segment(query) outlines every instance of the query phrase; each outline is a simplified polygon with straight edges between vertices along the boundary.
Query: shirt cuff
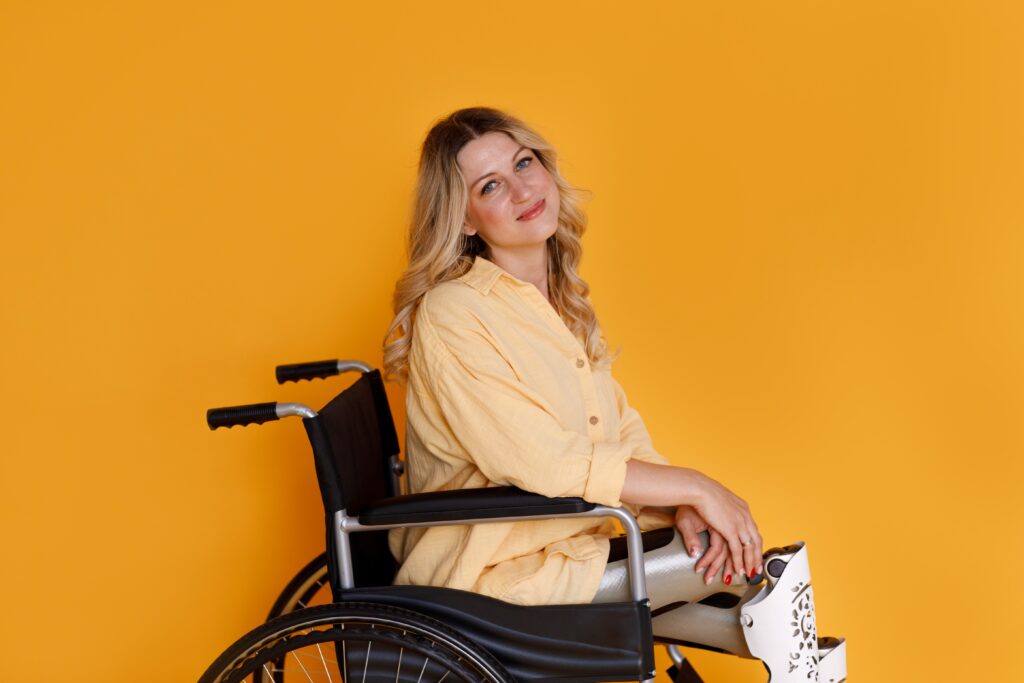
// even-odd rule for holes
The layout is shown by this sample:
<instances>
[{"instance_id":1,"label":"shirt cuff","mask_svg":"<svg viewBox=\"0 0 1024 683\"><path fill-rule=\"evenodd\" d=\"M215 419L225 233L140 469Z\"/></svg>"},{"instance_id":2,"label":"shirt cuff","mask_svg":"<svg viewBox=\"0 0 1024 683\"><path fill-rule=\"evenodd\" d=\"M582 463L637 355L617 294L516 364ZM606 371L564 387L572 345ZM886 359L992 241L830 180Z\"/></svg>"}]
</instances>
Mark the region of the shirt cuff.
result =
<instances>
[{"instance_id":1,"label":"shirt cuff","mask_svg":"<svg viewBox=\"0 0 1024 683\"><path fill-rule=\"evenodd\" d=\"M590 468L583 498L589 502L619 508L622 504L620 497L625 482L627 463L630 458L628 448L621 443L598 442L594 444L594 448L590 464Z\"/></svg>"},{"instance_id":2,"label":"shirt cuff","mask_svg":"<svg viewBox=\"0 0 1024 683\"><path fill-rule=\"evenodd\" d=\"M652 452L634 452L630 458L640 461L654 464L671 465L671 462L664 456L657 452L650 451Z\"/></svg>"}]
</instances>

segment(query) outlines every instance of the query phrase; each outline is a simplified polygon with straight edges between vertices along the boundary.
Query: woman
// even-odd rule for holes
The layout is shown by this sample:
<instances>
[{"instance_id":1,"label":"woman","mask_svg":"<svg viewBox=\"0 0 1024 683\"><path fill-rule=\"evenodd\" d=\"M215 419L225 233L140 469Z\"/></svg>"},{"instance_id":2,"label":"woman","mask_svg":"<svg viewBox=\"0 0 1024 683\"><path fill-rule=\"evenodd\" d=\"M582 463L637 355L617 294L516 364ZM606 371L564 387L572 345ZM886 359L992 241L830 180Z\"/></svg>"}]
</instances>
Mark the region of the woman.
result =
<instances>
[{"instance_id":1,"label":"woman","mask_svg":"<svg viewBox=\"0 0 1024 683\"><path fill-rule=\"evenodd\" d=\"M584 283L577 273L586 221L575 190L558 173L555 150L540 135L512 116L488 107L456 111L433 127L423 144L409 245L409 265L395 287L393 321L385 340L384 375L407 383L407 457L410 492L511 485L552 497L578 496L597 504L630 507L644 530L675 527L667 545L645 552L652 609L687 602L656 617L655 634L682 642L696 642L750 657L737 611L696 603L718 592L751 599L762 579L762 538L747 504L723 485L693 469L673 465L654 449L643 421L610 371L611 360ZM617 535L613 522L587 518L392 530L390 547L401 563L396 583L435 585L473 591L518 604L563 604L626 599L624 561L609 561L610 539Z\"/></svg>"}]
</instances>

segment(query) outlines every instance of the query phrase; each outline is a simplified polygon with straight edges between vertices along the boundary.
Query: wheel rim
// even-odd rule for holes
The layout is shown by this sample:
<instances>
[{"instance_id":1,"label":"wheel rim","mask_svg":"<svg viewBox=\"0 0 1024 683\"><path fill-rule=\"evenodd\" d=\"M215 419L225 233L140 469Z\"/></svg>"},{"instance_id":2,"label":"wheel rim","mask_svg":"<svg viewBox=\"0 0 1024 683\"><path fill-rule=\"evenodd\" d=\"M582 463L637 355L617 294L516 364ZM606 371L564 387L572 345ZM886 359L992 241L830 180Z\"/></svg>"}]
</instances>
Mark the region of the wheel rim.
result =
<instances>
[{"instance_id":1,"label":"wheel rim","mask_svg":"<svg viewBox=\"0 0 1024 683\"><path fill-rule=\"evenodd\" d=\"M318 618L303 619L301 623L267 635L240 655L216 680L222 683L239 683L243 681L278 681L283 679L308 683L462 683L499 680L488 662L470 648L447 635L404 620L362 615L338 618L335 614Z\"/></svg>"},{"instance_id":2,"label":"wheel rim","mask_svg":"<svg viewBox=\"0 0 1024 683\"><path fill-rule=\"evenodd\" d=\"M328 569L325 565L307 579L293 594L283 606L279 614L286 614L296 610L311 606L331 603L331 597L328 585Z\"/></svg>"}]
</instances>

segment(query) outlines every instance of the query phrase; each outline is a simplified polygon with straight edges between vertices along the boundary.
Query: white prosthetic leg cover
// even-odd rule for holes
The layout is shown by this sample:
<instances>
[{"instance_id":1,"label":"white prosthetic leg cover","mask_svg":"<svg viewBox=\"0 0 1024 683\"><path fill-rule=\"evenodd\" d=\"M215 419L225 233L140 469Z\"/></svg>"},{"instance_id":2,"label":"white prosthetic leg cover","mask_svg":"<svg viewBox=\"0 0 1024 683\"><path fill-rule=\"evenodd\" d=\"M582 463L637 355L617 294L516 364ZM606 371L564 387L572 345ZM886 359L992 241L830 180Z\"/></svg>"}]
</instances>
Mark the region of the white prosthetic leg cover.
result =
<instances>
[{"instance_id":1,"label":"white prosthetic leg cover","mask_svg":"<svg viewBox=\"0 0 1024 683\"><path fill-rule=\"evenodd\" d=\"M800 548L787 562L780 577L771 585L767 585L741 608L740 618L745 638L751 654L763 661L769 670L771 683L819 682L819 657L813 596L806 545L803 541L792 544Z\"/></svg>"},{"instance_id":2,"label":"white prosthetic leg cover","mask_svg":"<svg viewBox=\"0 0 1024 683\"><path fill-rule=\"evenodd\" d=\"M819 683L843 683L846 679L846 640L842 638L836 639L825 638L819 641Z\"/></svg>"}]
</instances>

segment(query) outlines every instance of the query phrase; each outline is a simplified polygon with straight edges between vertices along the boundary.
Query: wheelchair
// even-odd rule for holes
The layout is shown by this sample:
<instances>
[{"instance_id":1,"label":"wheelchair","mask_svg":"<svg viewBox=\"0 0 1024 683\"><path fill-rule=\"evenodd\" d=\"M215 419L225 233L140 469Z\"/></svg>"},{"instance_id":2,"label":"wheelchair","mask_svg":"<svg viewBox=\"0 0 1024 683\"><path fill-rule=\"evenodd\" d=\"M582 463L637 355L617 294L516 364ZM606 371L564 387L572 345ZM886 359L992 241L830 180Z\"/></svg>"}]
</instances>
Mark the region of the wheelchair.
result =
<instances>
[{"instance_id":1,"label":"wheelchair","mask_svg":"<svg viewBox=\"0 0 1024 683\"><path fill-rule=\"evenodd\" d=\"M361 377L317 411L301 403L263 403L208 409L207 422L210 429L257 424L292 416L301 417L311 448L324 511L326 552L311 561L289 582L271 608L268 619L232 644L206 670L199 683L281 683L286 680L314 682L413 683L452 681L504 683L534 681L551 683L654 680L654 638L643 564L645 547L657 545L657 531L643 533L629 510L593 504L580 498L549 498L509 486L401 495L402 464L396 431L379 370L355 360L332 360L277 366L278 383L328 377L355 370ZM569 516L616 518L626 533L612 544L628 561L630 600L621 602L523 607L467 591L429 586L391 585L398 567L388 547L388 530L398 527L475 524ZM674 642L664 642L673 663L668 673L675 683L698 683L702 680ZM764 563L771 575L772 559L783 566L800 551L798 546L767 550ZM309 605L314 599L323 600L325 586L331 592L328 604Z\"/></svg>"}]
</instances>

